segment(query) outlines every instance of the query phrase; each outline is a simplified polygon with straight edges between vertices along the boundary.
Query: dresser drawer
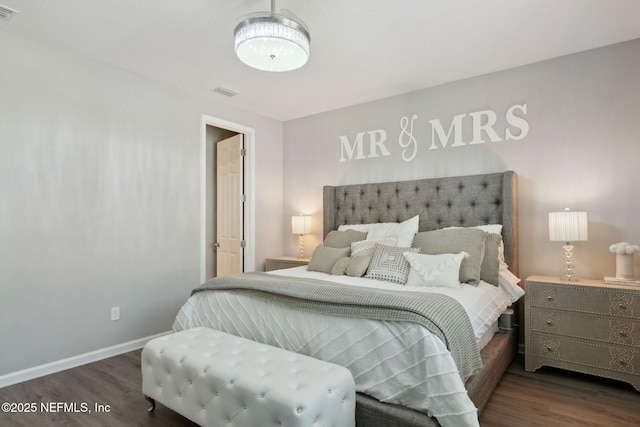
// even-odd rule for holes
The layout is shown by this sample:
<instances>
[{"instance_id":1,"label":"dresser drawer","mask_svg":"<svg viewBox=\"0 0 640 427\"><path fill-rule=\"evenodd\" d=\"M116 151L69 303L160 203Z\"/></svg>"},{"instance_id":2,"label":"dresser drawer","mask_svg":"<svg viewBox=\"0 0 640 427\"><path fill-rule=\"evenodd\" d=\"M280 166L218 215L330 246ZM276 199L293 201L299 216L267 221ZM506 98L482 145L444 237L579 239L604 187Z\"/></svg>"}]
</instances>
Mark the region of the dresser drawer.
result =
<instances>
[{"instance_id":1,"label":"dresser drawer","mask_svg":"<svg viewBox=\"0 0 640 427\"><path fill-rule=\"evenodd\" d=\"M640 348L640 321L633 320L616 317L604 317L582 313L538 308L532 308L530 312L530 327L532 331L566 336Z\"/></svg>"},{"instance_id":2,"label":"dresser drawer","mask_svg":"<svg viewBox=\"0 0 640 427\"><path fill-rule=\"evenodd\" d=\"M572 284L556 284L552 285L542 284L533 286L526 288L528 302L531 306L605 315L631 318L640 316L640 292L614 290L602 287L583 286Z\"/></svg>"},{"instance_id":3,"label":"dresser drawer","mask_svg":"<svg viewBox=\"0 0 640 427\"><path fill-rule=\"evenodd\" d=\"M589 373L589 367L632 375L640 375L640 350L636 348L626 347L553 335L543 334L532 332L530 342L530 351L532 356L555 360L583 366L581 371Z\"/></svg>"}]
</instances>

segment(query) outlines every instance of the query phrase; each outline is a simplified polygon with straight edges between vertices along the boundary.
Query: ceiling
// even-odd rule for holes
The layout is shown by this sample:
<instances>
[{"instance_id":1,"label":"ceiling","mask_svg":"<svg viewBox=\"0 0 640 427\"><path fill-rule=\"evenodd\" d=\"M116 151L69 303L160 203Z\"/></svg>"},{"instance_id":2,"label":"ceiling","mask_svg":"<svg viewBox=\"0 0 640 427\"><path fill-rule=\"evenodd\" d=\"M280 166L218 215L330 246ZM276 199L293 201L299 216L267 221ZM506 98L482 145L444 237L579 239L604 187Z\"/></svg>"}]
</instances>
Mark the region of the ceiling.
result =
<instances>
[{"instance_id":1,"label":"ceiling","mask_svg":"<svg viewBox=\"0 0 640 427\"><path fill-rule=\"evenodd\" d=\"M20 11L8 21L0 20L0 37L3 31L91 58L118 68L278 120L285 121L376 99L387 97L633 39L640 38L640 0L278 0L276 10L288 9L305 21L311 31L311 58L302 69L284 73L268 73L249 68L234 56L233 31L240 17L249 13L271 10L269 0L0 0L0 4ZM219 85L239 93L231 99L211 91Z\"/></svg>"}]
</instances>

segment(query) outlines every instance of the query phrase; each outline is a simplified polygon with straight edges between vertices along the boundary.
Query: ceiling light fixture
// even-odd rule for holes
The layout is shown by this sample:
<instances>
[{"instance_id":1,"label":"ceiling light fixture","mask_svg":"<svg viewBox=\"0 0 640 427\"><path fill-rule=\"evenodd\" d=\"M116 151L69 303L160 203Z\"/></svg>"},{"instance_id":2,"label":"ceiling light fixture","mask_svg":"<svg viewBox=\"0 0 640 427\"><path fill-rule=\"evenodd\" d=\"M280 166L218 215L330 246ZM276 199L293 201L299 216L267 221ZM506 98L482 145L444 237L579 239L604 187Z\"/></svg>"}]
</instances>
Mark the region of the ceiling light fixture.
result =
<instances>
[{"instance_id":1,"label":"ceiling light fixture","mask_svg":"<svg viewBox=\"0 0 640 427\"><path fill-rule=\"evenodd\" d=\"M235 28L234 33L236 54L241 61L250 66L260 70L278 72L294 70L304 66L308 60L310 51L310 37L309 30L303 22L289 11L283 10L288 16L275 12L275 0L271 0L271 12L260 12L247 15Z\"/></svg>"}]
</instances>

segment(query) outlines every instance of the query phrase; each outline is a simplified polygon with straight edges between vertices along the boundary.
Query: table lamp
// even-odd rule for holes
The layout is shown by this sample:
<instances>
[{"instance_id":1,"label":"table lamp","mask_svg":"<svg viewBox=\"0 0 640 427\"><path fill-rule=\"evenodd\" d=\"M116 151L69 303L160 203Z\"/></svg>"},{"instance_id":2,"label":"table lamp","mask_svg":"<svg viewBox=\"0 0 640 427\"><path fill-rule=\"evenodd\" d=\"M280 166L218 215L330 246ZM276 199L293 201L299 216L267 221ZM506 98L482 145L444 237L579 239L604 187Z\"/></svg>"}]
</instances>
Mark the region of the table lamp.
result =
<instances>
[{"instance_id":1,"label":"table lamp","mask_svg":"<svg viewBox=\"0 0 640 427\"><path fill-rule=\"evenodd\" d=\"M299 258L304 258L304 234L309 234L311 231L311 217L303 214L292 216L292 234L299 234L299 250L300 248Z\"/></svg>"},{"instance_id":2,"label":"table lamp","mask_svg":"<svg viewBox=\"0 0 640 427\"><path fill-rule=\"evenodd\" d=\"M587 241L588 232L587 227L587 213L583 211L570 211L568 208L561 212L553 212L549 213L549 237L550 241L560 241L566 243L563 245L564 253L565 276L567 281L571 281L574 273L573 268L573 247L572 242Z\"/></svg>"}]
</instances>

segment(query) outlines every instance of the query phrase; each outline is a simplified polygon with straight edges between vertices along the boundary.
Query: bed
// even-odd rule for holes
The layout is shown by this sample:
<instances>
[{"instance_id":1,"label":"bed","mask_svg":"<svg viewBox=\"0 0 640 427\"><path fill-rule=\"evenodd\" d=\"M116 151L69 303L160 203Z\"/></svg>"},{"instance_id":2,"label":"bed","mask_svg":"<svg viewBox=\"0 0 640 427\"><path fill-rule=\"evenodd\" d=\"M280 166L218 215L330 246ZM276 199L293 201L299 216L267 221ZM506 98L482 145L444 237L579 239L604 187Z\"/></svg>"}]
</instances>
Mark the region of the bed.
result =
<instances>
[{"instance_id":1,"label":"bed","mask_svg":"<svg viewBox=\"0 0 640 427\"><path fill-rule=\"evenodd\" d=\"M469 348L468 342L439 336L438 330L409 321L405 317L368 319L363 315L350 315L325 302L322 306L304 304L284 309L284 300L269 301L261 295L263 277L251 272L242 276L247 288L241 295L231 289L197 289L181 309L174 324L175 330L199 326L207 326L344 365L352 369L358 386L356 413L357 424L364 427L477 425L477 412L481 412L502 375L515 355L518 343L516 330L497 330L495 321L482 320L486 330L478 331L474 323L471 327L483 349L476 354L483 367L478 371L478 363L466 371L457 351L447 351L447 347ZM335 230L357 230L359 224L414 224L417 228L416 239L452 228L466 231L491 224L500 226L501 238L500 255L509 274L515 278L518 273L517 178L514 172L384 183L374 183L323 187L323 226L325 239ZM329 281L327 272L307 272L305 267L274 272L278 282L269 286L286 289L288 299L299 301L302 294L314 296L330 288L331 284L315 283L318 278ZM373 278L354 278L358 291L372 283L367 299L389 291L396 297L398 285ZM420 375L424 374L442 384L442 391L426 382L425 389L437 391L419 401ZM469 291L497 293L498 279L494 286L481 281ZM372 354L385 354L375 367L355 365ZM407 362L407 367L395 368L396 359L406 359L415 352L428 354ZM442 291L453 298L475 300L476 296L458 297L464 292L455 289ZM422 366L425 359L445 360L437 369ZM405 287L407 299L418 298L415 287ZM494 314L504 309L508 302L502 301L491 306ZM403 352L385 348L386 344L406 346ZM369 343L364 337L377 340L374 350L368 350ZM390 386L385 385L377 378L388 374ZM339 279L348 282L353 278L342 275ZM352 355L345 347L358 347ZM377 243L376 251L387 246ZM308 286L295 290L298 283ZM385 350L391 354L388 365ZM474 303L456 300L462 305ZM516 301L518 292L509 302Z\"/></svg>"}]
</instances>

